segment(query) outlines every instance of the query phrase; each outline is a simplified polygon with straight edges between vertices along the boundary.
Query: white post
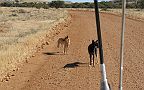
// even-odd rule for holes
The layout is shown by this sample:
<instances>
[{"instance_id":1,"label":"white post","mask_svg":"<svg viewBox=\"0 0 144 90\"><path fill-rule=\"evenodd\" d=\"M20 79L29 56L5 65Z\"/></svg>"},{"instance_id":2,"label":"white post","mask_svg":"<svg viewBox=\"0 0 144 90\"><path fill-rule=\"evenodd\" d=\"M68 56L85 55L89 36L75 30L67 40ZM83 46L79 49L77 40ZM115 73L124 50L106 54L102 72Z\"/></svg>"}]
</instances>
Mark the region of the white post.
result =
<instances>
[{"instance_id":1,"label":"white post","mask_svg":"<svg viewBox=\"0 0 144 90\"><path fill-rule=\"evenodd\" d=\"M126 4L126 0L122 0L122 26L121 39L121 43L120 56L120 79L119 86L119 90L122 90L123 86L122 86L123 72L123 64L124 50L124 39L125 25L125 16Z\"/></svg>"},{"instance_id":2,"label":"white post","mask_svg":"<svg viewBox=\"0 0 144 90\"><path fill-rule=\"evenodd\" d=\"M109 86L107 81L106 74L105 64L100 64L101 73L102 75L101 86L100 90L110 90Z\"/></svg>"}]
</instances>

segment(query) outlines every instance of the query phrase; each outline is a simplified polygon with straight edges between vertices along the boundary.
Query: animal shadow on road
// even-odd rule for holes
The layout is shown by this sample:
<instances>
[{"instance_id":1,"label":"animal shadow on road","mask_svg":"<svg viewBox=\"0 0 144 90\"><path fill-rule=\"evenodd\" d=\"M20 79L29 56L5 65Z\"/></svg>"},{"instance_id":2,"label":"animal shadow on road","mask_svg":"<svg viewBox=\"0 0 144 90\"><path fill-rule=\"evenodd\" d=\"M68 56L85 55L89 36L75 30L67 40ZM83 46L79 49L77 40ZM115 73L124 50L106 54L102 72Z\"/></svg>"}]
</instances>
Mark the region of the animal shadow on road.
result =
<instances>
[{"instance_id":1,"label":"animal shadow on road","mask_svg":"<svg viewBox=\"0 0 144 90\"><path fill-rule=\"evenodd\" d=\"M42 54L51 55L65 55L63 53L59 52L45 52Z\"/></svg>"},{"instance_id":2,"label":"animal shadow on road","mask_svg":"<svg viewBox=\"0 0 144 90\"><path fill-rule=\"evenodd\" d=\"M87 63L75 62L74 63L70 63L65 65L63 68L74 68L78 67L82 67L84 66L79 66L83 64L84 65L85 64L89 64Z\"/></svg>"}]
</instances>

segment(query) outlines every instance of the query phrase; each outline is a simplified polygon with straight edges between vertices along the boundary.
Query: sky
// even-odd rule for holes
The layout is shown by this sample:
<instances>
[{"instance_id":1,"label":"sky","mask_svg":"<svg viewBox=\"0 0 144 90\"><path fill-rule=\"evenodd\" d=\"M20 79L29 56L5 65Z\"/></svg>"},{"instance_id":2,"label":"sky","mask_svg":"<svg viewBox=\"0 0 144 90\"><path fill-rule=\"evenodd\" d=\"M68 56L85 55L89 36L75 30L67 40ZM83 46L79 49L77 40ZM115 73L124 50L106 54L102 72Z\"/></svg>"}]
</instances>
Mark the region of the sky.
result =
<instances>
[{"instance_id":1,"label":"sky","mask_svg":"<svg viewBox=\"0 0 144 90\"><path fill-rule=\"evenodd\" d=\"M93 2L95 0L64 0L66 1L79 2ZM102 1L111 1L109 0L98 0L99 2Z\"/></svg>"}]
</instances>

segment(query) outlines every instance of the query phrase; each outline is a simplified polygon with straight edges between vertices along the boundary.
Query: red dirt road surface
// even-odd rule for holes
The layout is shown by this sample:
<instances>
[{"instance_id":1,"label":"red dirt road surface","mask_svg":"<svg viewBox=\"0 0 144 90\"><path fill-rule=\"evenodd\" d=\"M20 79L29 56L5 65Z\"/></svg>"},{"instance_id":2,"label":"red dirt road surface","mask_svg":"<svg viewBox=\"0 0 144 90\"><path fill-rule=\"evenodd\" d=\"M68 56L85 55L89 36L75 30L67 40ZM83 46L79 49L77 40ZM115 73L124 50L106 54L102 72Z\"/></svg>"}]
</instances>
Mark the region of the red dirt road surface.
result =
<instances>
[{"instance_id":1,"label":"red dirt road surface","mask_svg":"<svg viewBox=\"0 0 144 90\"><path fill-rule=\"evenodd\" d=\"M26 63L17 71L13 72L13 76L7 81L0 83L0 90L100 90L100 83L101 75L99 65L100 67L99 61L95 67L89 67L89 58L87 50L87 46L90 44L92 39L96 40L95 17L94 12L86 11L70 11L72 18L70 25L64 30L59 34L55 36L49 45L44 47L44 49L39 52ZM137 21L129 19L126 19L125 45L124 67L123 86L123 90L144 90L144 33L144 22ZM109 14L102 13L100 14L101 20L101 24L103 44L104 54L104 59L106 66L107 78L111 86L112 90L118 90L119 78L119 61L120 43L121 21L121 17ZM57 47L57 41L59 37L63 37L67 35L70 37L71 41L70 47L67 56L60 53L55 53L61 51ZM79 62L75 64L75 62Z\"/></svg>"}]
</instances>

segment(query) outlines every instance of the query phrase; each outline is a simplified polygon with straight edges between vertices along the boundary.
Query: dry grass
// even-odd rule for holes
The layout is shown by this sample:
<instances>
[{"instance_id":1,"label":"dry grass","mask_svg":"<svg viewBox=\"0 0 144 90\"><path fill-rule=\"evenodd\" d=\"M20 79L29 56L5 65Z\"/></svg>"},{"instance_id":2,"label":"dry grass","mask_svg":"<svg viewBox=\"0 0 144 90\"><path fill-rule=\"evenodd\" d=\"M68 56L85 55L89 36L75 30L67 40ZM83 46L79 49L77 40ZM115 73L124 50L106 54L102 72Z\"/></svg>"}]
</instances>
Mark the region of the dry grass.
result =
<instances>
[{"instance_id":1,"label":"dry grass","mask_svg":"<svg viewBox=\"0 0 144 90\"><path fill-rule=\"evenodd\" d=\"M131 18L132 19L144 21L144 10L134 9L128 9L127 8L126 13L127 18ZM100 11L102 12L109 13L117 15L121 15L122 14L122 10L120 9L108 9L105 11Z\"/></svg>"},{"instance_id":2,"label":"dry grass","mask_svg":"<svg viewBox=\"0 0 144 90\"><path fill-rule=\"evenodd\" d=\"M53 28L56 25L58 25L58 23L64 22L65 19L68 18L68 12L62 9L44 9L26 8L5 8L1 7L0 10L0 75L1 77L5 75L6 75L6 73L17 68L17 65L24 61L25 60L30 57L36 52L38 47L41 47L42 42L43 44L47 42L49 42L45 40L46 37L50 37L52 32L54 31Z\"/></svg>"}]
</instances>

